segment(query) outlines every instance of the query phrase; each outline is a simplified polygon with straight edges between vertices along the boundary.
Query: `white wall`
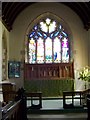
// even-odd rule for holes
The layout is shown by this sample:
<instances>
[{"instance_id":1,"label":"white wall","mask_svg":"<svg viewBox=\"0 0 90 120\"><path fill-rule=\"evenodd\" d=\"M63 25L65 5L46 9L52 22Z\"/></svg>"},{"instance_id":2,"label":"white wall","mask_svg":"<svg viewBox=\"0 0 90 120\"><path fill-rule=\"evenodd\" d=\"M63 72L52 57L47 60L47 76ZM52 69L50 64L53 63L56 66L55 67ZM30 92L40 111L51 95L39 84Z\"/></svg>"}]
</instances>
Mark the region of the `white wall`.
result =
<instances>
[{"instance_id":1,"label":"white wall","mask_svg":"<svg viewBox=\"0 0 90 120\"><path fill-rule=\"evenodd\" d=\"M7 50L8 52L9 44L9 32L8 31L2 23L0 20L0 83L2 82L2 42L3 38L2 40L3 34L4 32L6 34L7 42ZM3 98L1 94L0 95L0 101L3 101ZM2 86L0 85L0 89L2 90ZM8 54L9 56L9 51ZM8 66L7 65L7 67L8 67Z\"/></svg>"},{"instance_id":2,"label":"white wall","mask_svg":"<svg viewBox=\"0 0 90 120\"><path fill-rule=\"evenodd\" d=\"M80 84L80 81L77 81L78 76L77 71L77 69L88 64L88 42L89 36L87 31L85 30L82 22L78 15L76 13L66 6L62 4L58 3L35 3L37 4L32 4L32 5L28 7L24 10L20 14L15 21L13 25L13 28L11 32L10 31L9 52L9 59L12 60L20 60L21 62L21 56L22 58L21 51L23 50L24 46L24 42L26 34L26 31L30 23L38 16L45 12L51 12L55 14L61 18L67 23L70 28L72 32L72 37L71 41L73 41L73 53L74 59L75 77L76 83L75 88L78 89L82 89L82 84ZM23 86L23 82L20 82L23 80L18 81L18 86L22 84Z\"/></svg>"}]
</instances>

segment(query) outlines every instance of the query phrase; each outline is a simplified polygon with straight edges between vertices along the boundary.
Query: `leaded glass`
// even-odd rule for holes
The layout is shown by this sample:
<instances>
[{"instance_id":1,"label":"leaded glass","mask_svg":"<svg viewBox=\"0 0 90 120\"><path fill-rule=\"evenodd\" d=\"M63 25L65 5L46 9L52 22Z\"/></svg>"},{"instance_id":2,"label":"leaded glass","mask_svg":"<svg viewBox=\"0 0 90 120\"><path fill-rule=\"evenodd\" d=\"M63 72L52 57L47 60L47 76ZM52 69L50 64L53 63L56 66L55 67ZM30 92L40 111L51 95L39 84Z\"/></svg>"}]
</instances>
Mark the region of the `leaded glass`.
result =
<instances>
[{"instance_id":1,"label":"leaded glass","mask_svg":"<svg viewBox=\"0 0 90 120\"><path fill-rule=\"evenodd\" d=\"M52 61L52 41L49 37L46 39L45 46L45 57L46 63L51 63Z\"/></svg>"},{"instance_id":2,"label":"leaded glass","mask_svg":"<svg viewBox=\"0 0 90 120\"><path fill-rule=\"evenodd\" d=\"M61 33L66 37L67 37L67 34L64 32Z\"/></svg>"},{"instance_id":3,"label":"leaded glass","mask_svg":"<svg viewBox=\"0 0 90 120\"><path fill-rule=\"evenodd\" d=\"M36 53L35 55L36 48L36 44L34 39L32 38L29 43L29 63L35 63L36 61Z\"/></svg>"},{"instance_id":4,"label":"leaded glass","mask_svg":"<svg viewBox=\"0 0 90 120\"><path fill-rule=\"evenodd\" d=\"M34 26L30 33L29 34L29 46L28 55L29 63L53 63L68 62L70 61L69 48L70 50L68 35L65 31L62 25L58 22L55 20L49 18L45 18L47 19L40 20L40 22L35 25Z\"/></svg>"},{"instance_id":5,"label":"leaded glass","mask_svg":"<svg viewBox=\"0 0 90 120\"><path fill-rule=\"evenodd\" d=\"M54 54L54 62L58 63L59 62L61 61L61 44L60 39L56 37L54 40L54 50L53 48Z\"/></svg>"},{"instance_id":6,"label":"leaded glass","mask_svg":"<svg viewBox=\"0 0 90 120\"><path fill-rule=\"evenodd\" d=\"M54 31L55 31L56 26L56 22L54 20L51 24L50 22L49 29L49 33L53 32Z\"/></svg>"},{"instance_id":7,"label":"leaded glass","mask_svg":"<svg viewBox=\"0 0 90 120\"><path fill-rule=\"evenodd\" d=\"M69 62L69 53L68 40L69 39L65 38L62 40L62 62Z\"/></svg>"},{"instance_id":8,"label":"leaded glass","mask_svg":"<svg viewBox=\"0 0 90 120\"><path fill-rule=\"evenodd\" d=\"M29 36L30 38L34 36L35 32L31 32L31 34Z\"/></svg>"},{"instance_id":9,"label":"leaded glass","mask_svg":"<svg viewBox=\"0 0 90 120\"><path fill-rule=\"evenodd\" d=\"M51 20L52 19L47 18L46 20L46 24L49 25Z\"/></svg>"},{"instance_id":10,"label":"leaded glass","mask_svg":"<svg viewBox=\"0 0 90 120\"><path fill-rule=\"evenodd\" d=\"M45 39L48 37L47 34L43 33L44 40Z\"/></svg>"},{"instance_id":11,"label":"leaded glass","mask_svg":"<svg viewBox=\"0 0 90 120\"><path fill-rule=\"evenodd\" d=\"M40 27L43 32L48 32L48 25L47 27L46 23L42 22L40 22Z\"/></svg>"},{"instance_id":12,"label":"leaded glass","mask_svg":"<svg viewBox=\"0 0 90 120\"><path fill-rule=\"evenodd\" d=\"M59 35L59 31L56 31L55 35L54 33L54 37L57 37Z\"/></svg>"},{"instance_id":13,"label":"leaded glass","mask_svg":"<svg viewBox=\"0 0 90 120\"><path fill-rule=\"evenodd\" d=\"M43 63L44 61L44 48L43 39L41 38L40 37L37 41L37 63Z\"/></svg>"}]
</instances>

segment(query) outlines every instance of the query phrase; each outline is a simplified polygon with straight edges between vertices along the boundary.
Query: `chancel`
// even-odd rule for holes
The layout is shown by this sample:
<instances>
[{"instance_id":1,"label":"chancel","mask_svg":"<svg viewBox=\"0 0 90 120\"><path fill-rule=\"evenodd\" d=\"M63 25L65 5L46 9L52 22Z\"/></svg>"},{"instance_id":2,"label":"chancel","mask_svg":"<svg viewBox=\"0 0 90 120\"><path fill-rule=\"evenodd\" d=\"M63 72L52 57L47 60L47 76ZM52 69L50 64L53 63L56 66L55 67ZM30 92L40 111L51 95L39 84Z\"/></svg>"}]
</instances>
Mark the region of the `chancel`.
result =
<instances>
[{"instance_id":1,"label":"chancel","mask_svg":"<svg viewBox=\"0 0 90 120\"><path fill-rule=\"evenodd\" d=\"M0 2L0 11L3 11L0 15L0 104L1 120L17 120L52 119L68 119L89 120L90 118L90 56L90 2L17 2L11 1L13 2Z\"/></svg>"}]
</instances>

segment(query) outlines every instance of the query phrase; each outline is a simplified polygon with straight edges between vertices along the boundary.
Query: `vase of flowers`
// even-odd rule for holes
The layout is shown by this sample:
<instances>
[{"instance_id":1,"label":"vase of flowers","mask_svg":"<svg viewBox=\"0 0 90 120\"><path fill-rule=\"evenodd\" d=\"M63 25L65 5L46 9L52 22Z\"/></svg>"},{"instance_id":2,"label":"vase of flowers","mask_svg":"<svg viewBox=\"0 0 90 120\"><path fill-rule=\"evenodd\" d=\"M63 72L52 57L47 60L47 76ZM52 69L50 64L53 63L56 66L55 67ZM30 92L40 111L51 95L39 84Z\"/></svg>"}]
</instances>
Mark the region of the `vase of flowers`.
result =
<instances>
[{"instance_id":1,"label":"vase of flowers","mask_svg":"<svg viewBox=\"0 0 90 120\"><path fill-rule=\"evenodd\" d=\"M85 81L85 90L86 88L86 82L88 82L89 84L90 80L90 67L87 66L79 70L79 78L77 79L80 79L84 81Z\"/></svg>"}]
</instances>

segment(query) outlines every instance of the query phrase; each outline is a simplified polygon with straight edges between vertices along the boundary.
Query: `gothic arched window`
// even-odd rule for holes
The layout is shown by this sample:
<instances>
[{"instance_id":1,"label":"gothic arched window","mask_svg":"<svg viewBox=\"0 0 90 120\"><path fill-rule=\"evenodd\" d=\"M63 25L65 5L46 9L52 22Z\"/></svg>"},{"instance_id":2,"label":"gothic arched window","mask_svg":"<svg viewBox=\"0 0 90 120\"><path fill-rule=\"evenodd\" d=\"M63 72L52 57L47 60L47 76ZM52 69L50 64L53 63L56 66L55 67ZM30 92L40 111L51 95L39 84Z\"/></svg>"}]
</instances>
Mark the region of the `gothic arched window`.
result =
<instances>
[{"instance_id":1,"label":"gothic arched window","mask_svg":"<svg viewBox=\"0 0 90 120\"><path fill-rule=\"evenodd\" d=\"M41 20L36 24L33 27L29 33L28 38L29 38L28 45L28 62L32 64L39 63L68 63L70 60L70 47L68 34L64 29L64 27L57 21L48 17L46 18L45 18Z\"/></svg>"}]
</instances>

